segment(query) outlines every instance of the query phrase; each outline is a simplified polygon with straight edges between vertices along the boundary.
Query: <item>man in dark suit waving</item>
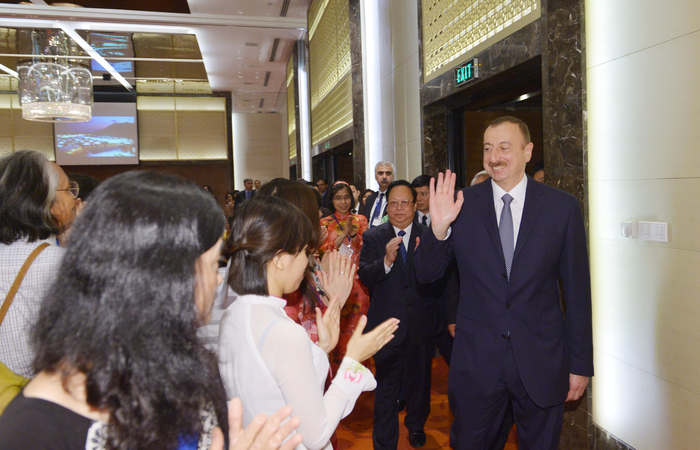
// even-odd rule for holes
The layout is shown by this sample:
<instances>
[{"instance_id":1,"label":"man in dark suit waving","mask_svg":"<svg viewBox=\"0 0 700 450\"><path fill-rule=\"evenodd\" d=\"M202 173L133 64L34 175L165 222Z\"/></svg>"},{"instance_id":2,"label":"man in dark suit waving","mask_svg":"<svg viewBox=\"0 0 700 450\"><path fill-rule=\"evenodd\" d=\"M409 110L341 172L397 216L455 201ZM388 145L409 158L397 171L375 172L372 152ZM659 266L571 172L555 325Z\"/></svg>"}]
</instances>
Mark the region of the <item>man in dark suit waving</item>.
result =
<instances>
[{"instance_id":1,"label":"man in dark suit waving","mask_svg":"<svg viewBox=\"0 0 700 450\"><path fill-rule=\"evenodd\" d=\"M363 246L360 256L359 277L370 293L367 329L371 330L388 318L398 318L400 323L393 340L375 355L377 387L375 391L373 441L375 449L396 449L399 435L398 412L397 402L402 383L402 375L406 374L406 417L404 422L409 432L409 441L412 447L422 447L426 441L424 426L430 411L430 385L431 363L434 351L433 339L436 328L436 314L433 287L420 285L415 281L414 254L422 232L421 226L414 224L416 191L406 180L400 180L389 184L387 191L388 221L363 233Z\"/></svg>"},{"instance_id":2,"label":"man in dark suit waving","mask_svg":"<svg viewBox=\"0 0 700 450\"><path fill-rule=\"evenodd\" d=\"M502 117L490 123L484 134L483 163L492 179L454 194L455 175L448 171L431 184L431 230L426 231L416 255L418 281L429 282L440 277L451 260L456 259L460 278L460 296L449 380L449 398L454 417L451 433L451 447L458 449L485 449L493 442L507 404L512 404L521 448L558 449L564 402L578 399L585 390L593 370L590 278L585 231L579 202L573 196L527 177L524 172L533 148L526 124L514 117ZM562 312L558 281L561 277L565 307Z\"/></svg>"}]
</instances>

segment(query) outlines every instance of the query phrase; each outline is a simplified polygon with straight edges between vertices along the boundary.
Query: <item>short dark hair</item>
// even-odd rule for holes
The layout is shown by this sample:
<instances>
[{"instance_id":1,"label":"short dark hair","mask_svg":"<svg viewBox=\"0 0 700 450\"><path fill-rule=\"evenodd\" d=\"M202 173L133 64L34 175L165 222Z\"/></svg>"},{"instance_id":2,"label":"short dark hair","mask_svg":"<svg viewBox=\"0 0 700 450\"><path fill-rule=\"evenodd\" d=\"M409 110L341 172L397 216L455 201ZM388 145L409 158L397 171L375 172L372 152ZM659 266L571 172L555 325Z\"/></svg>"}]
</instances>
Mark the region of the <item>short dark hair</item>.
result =
<instances>
[{"instance_id":1,"label":"short dark hair","mask_svg":"<svg viewBox=\"0 0 700 450\"><path fill-rule=\"evenodd\" d=\"M388 202L391 190L395 187L400 186L404 186L409 188L413 197L413 201L415 202L417 195L417 193L415 189L412 184L405 180L396 180L389 185L387 189L386 196Z\"/></svg>"},{"instance_id":2,"label":"short dark hair","mask_svg":"<svg viewBox=\"0 0 700 450\"><path fill-rule=\"evenodd\" d=\"M316 178L315 182L318 183L319 181L323 181L326 184L328 184L327 180L321 177L317 177L319 178Z\"/></svg>"},{"instance_id":3,"label":"short dark hair","mask_svg":"<svg viewBox=\"0 0 700 450\"><path fill-rule=\"evenodd\" d=\"M336 193L342 190L347 190L350 195L351 199L351 203L350 210L352 210L355 208L355 204L354 197L351 190L350 185L345 182L336 182L331 189L331 201L329 205L329 208L333 214L336 210L332 200Z\"/></svg>"},{"instance_id":4,"label":"short dark hair","mask_svg":"<svg viewBox=\"0 0 700 450\"><path fill-rule=\"evenodd\" d=\"M0 243L8 245L20 239L26 239L31 242L59 234L59 223L51 213L51 207L55 201L59 178L51 163L42 153L31 150L22 150L0 158Z\"/></svg>"},{"instance_id":5,"label":"short dark hair","mask_svg":"<svg viewBox=\"0 0 700 450\"><path fill-rule=\"evenodd\" d=\"M64 383L75 371L85 374L87 402L92 407L109 412L106 448L177 448L178 437L202 433L201 412L203 407L213 404L220 422L226 418L226 398L219 381L216 356L206 349L195 334L202 317L195 304L199 257L217 243L224 231L224 213L212 197L195 184L178 178L146 171L133 171L114 176L102 183L93 193L81 215L74 221L66 252L55 281L44 300L33 332L36 355L33 368L61 374Z\"/></svg>"},{"instance_id":6,"label":"short dark hair","mask_svg":"<svg viewBox=\"0 0 700 450\"><path fill-rule=\"evenodd\" d=\"M528 126L525 122L518 118L511 116L502 116L497 118L490 122L486 128L488 128L500 125L504 123L512 123L518 126L524 139L525 146L526 145L531 142L531 138Z\"/></svg>"},{"instance_id":7,"label":"short dark hair","mask_svg":"<svg viewBox=\"0 0 700 450\"><path fill-rule=\"evenodd\" d=\"M429 186L430 184L431 177L428 175L423 174L418 176L417 176L411 183L414 188Z\"/></svg>"},{"instance_id":8,"label":"short dark hair","mask_svg":"<svg viewBox=\"0 0 700 450\"><path fill-rule=\"evenodd\" d=\"M229 240L232 246L231 265L229 272L228 283L234 291L240 295L251 294L269 296L267 281L267 264L280 252L295 255L307 246L313 237L313 232L310 221L302 211L286 201L269 195L259 195L244 203L240 210L236 212L231 228Z\"/></svg>"},{"instance_id":9,"label":"short dark hair","mask_svg":"<svg viewBox=\"0 0 700 450\"><path fill-rule=\"evenodd\" d=\"M94 189L100 184L99 180L91 176L79 173L69 174L68 177L69 179L77 183L79 187L79 193L78 198L84 201L86 201Z\"/></svg>"},{"instance_id":10,"label":"short dark hair","mask_svg":"<svg viewBox=\"0 0 700 450\"><path fill-rule=\"evenodd\" d=\"M540 161L534 165L531 171L531 176L534 176L535 173L541 170L543 171L545 170L544 161Z\"/></svg>"}]
</instances>

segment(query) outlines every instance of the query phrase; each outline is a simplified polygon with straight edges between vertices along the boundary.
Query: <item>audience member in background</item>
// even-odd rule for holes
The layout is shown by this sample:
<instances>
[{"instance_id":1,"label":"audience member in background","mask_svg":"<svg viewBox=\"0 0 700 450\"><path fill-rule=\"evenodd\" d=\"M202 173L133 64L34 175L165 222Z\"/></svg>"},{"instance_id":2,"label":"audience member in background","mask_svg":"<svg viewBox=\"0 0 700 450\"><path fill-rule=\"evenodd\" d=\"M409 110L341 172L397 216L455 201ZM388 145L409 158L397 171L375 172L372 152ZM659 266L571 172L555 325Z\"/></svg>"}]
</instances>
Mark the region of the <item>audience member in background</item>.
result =
<instances>
[{"instance_id":1,"label":"audience member in background","mask_svg":"<svg viewBox=\"0 0 700 450\"><path fill-rule=\"evenodd\" d=\"M239 208L244 202L250 200L256 195L257 191L253 190L254 183L252 178L244 178L244 190L239 191L235 198L235 209Z\"/></svg>"},{"instance_id":2,"label":"audience member in background","mask_svg":"<svg viewBox=\"0 0 700 450\"><path fill-rule=\"evenodd\" d=\"M321 194L322 200L322 206L326 208L330 209L331 200L330 199L330 192L328 189L329 186L327 181L323 178L318 178L316 181L316 185L319 193Z\"/></svg>"},{"instance_id":3,"label":"audience member in background","mask_svg":"<svg viewBox=\"0 0 700 450\"><path fill-rule=\"evenodd\" d=\"M371 189L365 189L360 193L359 198L359 205L357 208L359 214L363 214L364 216L364 210L366 206L366 200L375 192Z\"/></svg>"},{"instance_id":4,"label":"audience member in background","mask_svg":"<svg viewBox=\"0 0 700 450\"><path fill-rule=\"evenodd\" d=\"M259 190L262 185L261 181L259 180L254 180L254 188L256 191Z\"/></svg>"},{"instance_id":5,"label":"audience member in background","mask_svg":"<svg viewBox=\"0 0 700 450\"><path fill-rule=\"evenodd\" d=\"M231 192L228 192L225 197L225 216L227 220L227 225L229 228L233 218L235 205L235 193Z\"/></svg>"},{"instance_id":6,"label":"audience member in background","mask_svg":"<svg viewBox=\"0 0 700 450\"><path fill-rule=\"evenodd\" d=\"M331 207L332 215L321 220L321 228L327 230L326 237L320 248L323 253L338 250L341 254L349 256L356 268L358 266L362 244L362 234L369 228L365 217L351 212L354 206L354 199L350 187L346 182L337 181L330 190L332 202ZM369 296L367 288L363 285L355 271L354 275L352 292L342 308L340 322L340 335L338 343L331 356L331 365L335 373L343 360L348 342L352 336L362 316L366 315L369 307Z\"/></svg>"},{"instance_id":7,"label":"audience member in background","mask_svg":"<svg viewBox=\"0 0 700 450\"><path fill-rule=\"evenodd\" d=\"M470 183L470 186L473 186L489 179L490 176L486 170L482 170L476 174Z\"/></svg>"},{"instance_id":8,"label":"audience member in background","mask_svg":"<svg viewBox=\"0 0 700 450\"><path fill-rule=\"evenodd\" d=\"M353 209L350 211L354 214L358 214L358 209L360 202L359 196L360 192L359 191L354 184L350 184L350 188L352 192L354 203Z\"/></svg>"},{"instance_id":9,"label":"audience member in background","mask_svg":"<svg viewBox=\"0 0 700 450\"><path fill-rule=\"evenodd\" d=\"M32 364L34 352L30 344L30 329L37 319L42 299L53 281L59 268L63 252L57 245L57 236L66 232L74 219L78 203L76 199L78 192L77 186L72 186L64 172L58 165L47 160L43 154L35 151L25 150L10 154L0 159L0 246L0 301L4 301L21 268L31 253L44 243L48 245L31 264L0 326L0 361L15 373L24 377L31 377L35 374Z\"/></svg>"},{"instance_id":10,"label":"audience member in background","mask_svg":"<svg viewBox=\"0 0 700 450\"><path fill-rule=\"evenodd\" d=\"M533 166L532 171L532 178L536 181L544 183L545 181L545 174L544 163L542 160Z\"/></svg>"},{"instance_id":11,"label":"audience member in background","mask_svg":"<svg viewBox=\"0 0 700 450\"><path fill-rule=\"evenodd\" d=\"M122 174L105 181L94 193L77 223L50 294L45 297L33 334L36 376L0 417L0 448L5 450L70 448L113 449L207 449L214 438L215 448L223 448L223 436L216 424L227 425L226 398L217 370L217 359L196 339L196 326L208 321L215 288L222 281L217 272L224 218L215 200L193 184L174 177L141 171ZM232 440L244 449L240 427L240 402L232 403ZM274 437L280 442L299 422L295 420ZM278 420L290 416L290 408L280 411ZM276 430L278 422L268 424Z\"/></svg>"},{"instance_id":12,"label":"audience member in background","mask_svg":"<svg viewBox=\"0 0 700 450\"><path fill-rule=\"evenodd\" d=\"M386 192L388 187L394 180L396 170L393 163L386 161L380 161L375 166L375 178L379 186L379 191L374 193L367 198L364 210L360 212L368 219L370 229L387 221L386 196Z\"/></svg>"},{"instance_id":13,"label":"audience member in background","mask_svg":"<svg viewBox=\"0 0 700 450\"><path fill-rule=\"evenodd\" d=\"M341 369L324 395L323 387L329 370L327 354L338 340L339 300L335 295L324 314L317 308L318 346L312 342L304 329L289 319L282 310L286 303L281 297L298 289L308 266L308 243L314 239L312 224L299 209L278 198L262 195L243 206L234 219L231 235L233 249L231 269L228 282L240 296L227 310L222 319L219 347L219 367L229 397L241 396L244 406L243 424L248 424L256 414L273 412L287 404L293 407L294 416L302 420L297 429L304 439L300 448L331 449L330 438L340 420L351 412L359 394L376 386L372 373L358 362L371 356L391 339L397 327L397 319L390 319L370 333L362 335L366 319L362 320L349 344ZM344 276L337 270L328 277Z\"/></svg>"},{"instance_id":14,"label":"audience member in background","mask_svg":"<svg viewBox=\"0 0 700 450\"><path fill-rule=\"evenodd\" d=\"M384 449L396 449L399 437L398 402L401 389L405 382L406 396L406 415L404 423L408 430L409 443L413 447L423 447L426 442L424 427L430 412L431 363L434 352L434 338L436 327L435 295L437 287L432 285L424 286L418 284L414 263L414 253L423 233L422 227L414 223L416 193L411 184L404 180L399 180L390 184L387 191L389 221L365 232L358 273L363 283L369 288L371 299L367 327L373 328L390 317L396 317L401 321L393 341L378 352L374 358L378 386L375 393L374 404L373 441L375 450Z\"/></svg>"},{"instance_id":15,"label":"audience member in background","mask_svg":"<svg viewBox=\"0 0 700 450\"><path fill-rule=\"evenodd\" d=\"M93 190L100 184L99 180L91 176L77 173L68 175L68 177L71 181L76 182L79 188L79 193L77 198L83 202L87 201L87 199Z\"/></svg>"},{"instance_id":16,"label":"audience member in background","mask_svg":"<svg viewBox=\"0 0 700 450\"><path fill-rule=\"evenodd\" d=\"M430 216L429 203L430 195L429 188L430 176L422 174L415 178L411 183L416 191L416 222L425 227L430 226Z\"/></svg>"}]
</instances>

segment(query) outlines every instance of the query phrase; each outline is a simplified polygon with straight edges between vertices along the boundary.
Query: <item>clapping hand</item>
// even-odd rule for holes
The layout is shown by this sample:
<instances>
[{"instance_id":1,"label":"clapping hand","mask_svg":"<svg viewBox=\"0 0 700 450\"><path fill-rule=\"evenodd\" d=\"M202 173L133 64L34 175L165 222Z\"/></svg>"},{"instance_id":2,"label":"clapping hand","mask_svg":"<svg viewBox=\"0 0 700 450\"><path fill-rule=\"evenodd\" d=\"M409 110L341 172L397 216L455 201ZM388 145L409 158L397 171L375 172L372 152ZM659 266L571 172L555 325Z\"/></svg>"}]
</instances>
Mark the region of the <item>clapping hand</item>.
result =
<instances>
[{"instance_id":1,"label":"clapping hand","mask_svg":"<svg viewBox=\"0 0 700 450\"><path fill-rule=\"evenodd\" d=\"M347 345L346 355L356 361L360 362L365 360L377 353L380 349L393 339L393 333L398 329L399 320L394 318L388 319L366 334L362 334L367 322L367 317L363 315L360 319L354 332Z\"/></svg>"},{"instance_id":2,"label":"clapping hand","mask_svg":"<svg viewBox=\"0 0 700 450\"><path fill-rule=\"evenodd\" d=\"M321 262L322 271L317 273L323 288L329 298L336 296L338 297L341 309L342 309L352 290L354 277L356 269L356 265L351 262L350 258L342 255L336 250L331 252L326 252Z\"/></svg>"},{"instance_id":3,"label":"clapping hand","mask_svg":"<svg viewBox=\"0 0 700 450\"><path fill-rule=\"evenodd\" d=\"M292 410L290 406L284 407L268 418L262 413L255 417L245 430L242 425L243 417L243 406L240 399L234 397L229 404L229 438L231 450L292 450L303 441L301 434L293 434L286 443L282 443L299 425L301 421L298 417L292 418L282 425L282 422L291 416ZM211 450L224 450L224 435L220 428L216 427L212 434Z\"/></svg>"},{"instance_id":4,"label":"clapping hand","mask_svg":"<svg viewBox=\"0 0 700 450\"><path fill-rule=\"evenodd\" d=\"M336 347L339 337L340 328L339 324L340 316L340 304L337 293L332 298L324 314L319 307L315 307L316 313L316 319L318 338L318 345L327 354Z\"/></svg>"}]
</instances>

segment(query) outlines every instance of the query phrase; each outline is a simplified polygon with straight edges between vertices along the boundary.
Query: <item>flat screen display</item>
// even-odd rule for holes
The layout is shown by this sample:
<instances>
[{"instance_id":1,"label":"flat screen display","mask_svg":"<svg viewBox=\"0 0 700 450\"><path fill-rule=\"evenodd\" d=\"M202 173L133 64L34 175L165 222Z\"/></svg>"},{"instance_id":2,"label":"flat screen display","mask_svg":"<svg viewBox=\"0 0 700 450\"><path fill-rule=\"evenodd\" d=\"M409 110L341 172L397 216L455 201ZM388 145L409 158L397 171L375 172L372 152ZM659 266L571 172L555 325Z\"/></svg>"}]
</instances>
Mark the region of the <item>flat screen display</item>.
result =
<instances>
[{"instance_id":1,"label":"flat screen display","mask_svg":"<svg viewBox=\"0 0 700 450\"><path fill-rule=\"evenodd\" d=\"M58 122L54 126L56 162L60 165L126 165L139 163L138 152L138 136L136 103L94 103L92 120L88 122L74 123Z\"/></svg>"}]
</instances>

